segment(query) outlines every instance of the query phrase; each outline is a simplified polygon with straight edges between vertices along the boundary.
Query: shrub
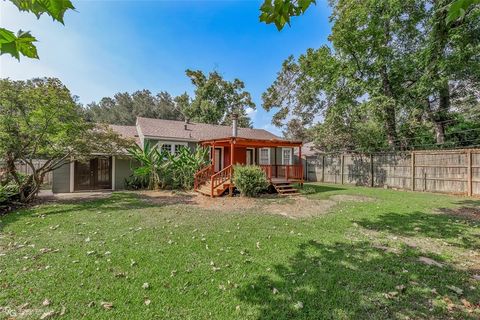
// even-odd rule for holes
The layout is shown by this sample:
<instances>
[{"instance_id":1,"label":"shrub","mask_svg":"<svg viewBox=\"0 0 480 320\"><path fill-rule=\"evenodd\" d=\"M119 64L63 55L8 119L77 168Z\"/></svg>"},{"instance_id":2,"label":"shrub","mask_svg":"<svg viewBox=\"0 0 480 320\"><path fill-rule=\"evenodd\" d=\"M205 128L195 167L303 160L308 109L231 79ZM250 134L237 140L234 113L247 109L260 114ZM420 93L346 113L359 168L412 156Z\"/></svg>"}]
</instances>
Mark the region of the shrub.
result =
<instances>
[{"instance_id":1,"label":"shrub","mask_svg":"<svg viewBox=\"0 0 480 320\"><path fill-rule=\"evenodd\" d=\"M194 180L194 174L207 163L208 155L208 149L204 148L197 148L193 151L189 148L180 148L174 155L165 150L159 150L157 146L153 146L153 148L147 140L143 149L138 146L129 149L129 152L132 156L140 165L133 169L133 176L126 179L127 188L135 189L139 189L147 187L150 189L182 189L187 190L193 188Z\"/></svg>"},{"instance_id":2,"label":"shrub","mask_svg":"<svg viewBox=\"0 0 480 320\"><path fill-rule=\"evenodd\" d=\"M178 189L189 190L193 188L194 182L194 176L197 171L207 164L208 154L208 149L199 147L193 151L189 148L183 147L174 155L168 155L168 162L166 166L166 170L169 174L169 180L167 186L169 186L173 189Z\"/></svg>"},{"instance_id":3,"label":"shrub","mask_svg":"<svg viewBox=\"0 0 480 320\"><path fill-rule=\"evenodd\" d=\"M148 178L146 178L142 176L137 176L133 174L131 175L125 179L125 188L128 190L137 190L146 189L148 186Z\"/></svg>"},{"instance_id":4,"label":"shrub","mask_svg":"<svg viewBox=\"0 0 480 320\"><path fill-rule=\"evenodd\" d=\"M262 192L266 190L269 184L265 175L265 174L261 168L257 166L235 166L234 169L233 179L236 187L241 193L243 195L249 197L253 197L258 196Z\"/></svg>"}]
</instances>

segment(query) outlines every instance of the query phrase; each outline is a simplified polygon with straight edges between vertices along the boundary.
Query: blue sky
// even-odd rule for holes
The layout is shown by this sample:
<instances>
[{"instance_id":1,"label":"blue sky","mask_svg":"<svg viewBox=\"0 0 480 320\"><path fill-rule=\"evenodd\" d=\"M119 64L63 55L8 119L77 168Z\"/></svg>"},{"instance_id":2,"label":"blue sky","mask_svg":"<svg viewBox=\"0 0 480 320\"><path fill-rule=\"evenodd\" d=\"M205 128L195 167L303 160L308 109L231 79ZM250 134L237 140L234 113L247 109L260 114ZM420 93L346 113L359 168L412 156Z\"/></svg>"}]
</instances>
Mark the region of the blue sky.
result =
<instances>
[{"instance_id":1,"label":"blue sky","mask_svg":"<svg viewBox=\"0 0 480 320\"><path fill-rule=\"evenodd\" d=\"M272 25L266 25L258 21L260 1L73 1L78 10L66 14L65 27L46 16L38 20L28 13L20 13L8 2L0 1L0 25L15 30L30 30L37 37L40 60L21 59L20 63L9 56L0 56L0 76L21 79L44 76L59 77L84 104L121 92L148 89L155 93L164 89L174 95L192 91L192 87L185 73L186 68L206 71L217 70L227 79L239 78L244 81L257 106L257 111L251 114L255 127L264 128L279 133L270 123L272 116L261 108L261 94L274 80L282 62L291 54L297 56L310 47L316 48L326 43L330 28L328 17L330 11L325 1L321 1L302 17L293 19L293 24L280 32Z\"/></svg>"}]
</instances>

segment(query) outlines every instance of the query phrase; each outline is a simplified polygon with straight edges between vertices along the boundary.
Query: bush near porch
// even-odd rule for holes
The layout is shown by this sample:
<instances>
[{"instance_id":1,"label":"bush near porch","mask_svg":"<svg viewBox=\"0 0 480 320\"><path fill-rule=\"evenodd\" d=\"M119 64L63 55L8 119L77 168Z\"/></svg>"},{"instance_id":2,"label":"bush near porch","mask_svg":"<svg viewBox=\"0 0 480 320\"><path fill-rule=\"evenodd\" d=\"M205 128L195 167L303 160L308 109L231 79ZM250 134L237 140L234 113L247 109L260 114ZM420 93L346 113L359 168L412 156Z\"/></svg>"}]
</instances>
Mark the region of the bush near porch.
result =
<instances>
[{"instance_id":1,"label":"bush near porch","mask_svg":"<svg viewBox=\"0 0 480 320\"><path fill-rule=\"evenodd\" d=\"M235 186L240 192L241 196L251 197L255 197L266 190L269 184L266 178L264 171L258 166L250 165L242 166L234 166L233 177L233 181Z\"/></svg>"}]
</instances>

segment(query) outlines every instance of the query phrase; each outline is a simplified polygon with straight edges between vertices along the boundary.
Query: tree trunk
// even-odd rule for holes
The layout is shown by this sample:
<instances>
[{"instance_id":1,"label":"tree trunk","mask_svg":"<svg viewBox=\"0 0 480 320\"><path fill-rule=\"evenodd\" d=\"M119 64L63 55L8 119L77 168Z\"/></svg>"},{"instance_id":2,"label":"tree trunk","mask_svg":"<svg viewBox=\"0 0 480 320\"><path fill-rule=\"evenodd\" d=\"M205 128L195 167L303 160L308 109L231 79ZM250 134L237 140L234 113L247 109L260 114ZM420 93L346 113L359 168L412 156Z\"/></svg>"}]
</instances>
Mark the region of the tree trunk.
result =
<instances>
[{"instance_id":1,"label":"tree trunk","mask_svg":"<svg viewBox=\"0 0 480 320\"><path fill-rule=\"evenodd\" d=\"M382 77L383 95L389 100L385 106L384 111L384 119L385 123L384 123L386 131L388 143L391 147L395 148L397 144L398 140L396 129L396 113L395 100L393 96L393 91L387 73L386 66L383 66L381 76Z\"/></svg>"},{"instance_id":2,"label":"tree trunk","mask_svg":"<svg viewBox=\"0 0 480 320\"><path fill-rule=\"evenodd\" d=\"M381 67L381 78L382 84L383 94L388 100L384 110L384 117L386 133L389 146L396 150L398 139L396 128L396 105L392 85L390 81L389 75L387 67L387 61L386 59ZM390 22L389 19L384 19L383 27L384 29L384 41L383 45L386 49L390 46L391 34ZM387 57L384 58L388 59Z\"/></svg>"},{"instance_id":3,"label":"tree trunk","mask_svg":"<svg viewBox=\"0 0 480 320\"><path fill-rule=\"evenodd\" d=\"M442 77L439 65L444 58L448 40L448 26L445 22L447 11L445 8L445 1L441 0L437 0L435 3L435 10L433 34L433 45L431 63L433 66L433 76L437 78ZM444 78L437 90L439 99L438 108L430 118L434 125L436 141L437 144L445 144L445 136L446 120L448 120L448 114L450 110L450 91L448 78ZM437 81L439 79L431 79ZM433 112L430 107L430 112Z\"/></svg>"}]
</instances>

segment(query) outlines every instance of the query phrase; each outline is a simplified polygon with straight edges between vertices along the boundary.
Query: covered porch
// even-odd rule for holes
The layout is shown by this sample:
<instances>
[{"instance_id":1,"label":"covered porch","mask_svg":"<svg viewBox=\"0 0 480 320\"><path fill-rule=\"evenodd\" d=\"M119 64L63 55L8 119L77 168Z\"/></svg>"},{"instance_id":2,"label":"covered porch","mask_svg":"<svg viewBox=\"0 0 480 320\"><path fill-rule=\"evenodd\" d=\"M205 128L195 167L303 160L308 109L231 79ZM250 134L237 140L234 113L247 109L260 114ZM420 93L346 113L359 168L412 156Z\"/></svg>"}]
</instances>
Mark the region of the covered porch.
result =
<instances>
[{"instance_id":1,"label":"covered porch","mask_svg":"<svg viewBox=\"0 0 480 320\"><path fill-rule=\"evenodd\" d=\"M195 174L195 190L211 196L217 196L223 194L228 188L231 195L234 187L232 179L234 165L257 165L262 168L271 184L275 186L289 184L292 182L303 184L303 169L301 160L301 141L251 139L236 137L229 137L225 138L200 141L200 145L210 148L210 164ZM295 148L298 148L298 153L299 157L295 157Z\"/></svg>"}]
</instances>

